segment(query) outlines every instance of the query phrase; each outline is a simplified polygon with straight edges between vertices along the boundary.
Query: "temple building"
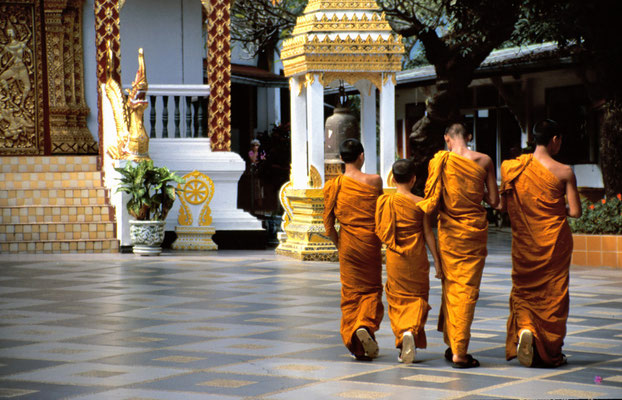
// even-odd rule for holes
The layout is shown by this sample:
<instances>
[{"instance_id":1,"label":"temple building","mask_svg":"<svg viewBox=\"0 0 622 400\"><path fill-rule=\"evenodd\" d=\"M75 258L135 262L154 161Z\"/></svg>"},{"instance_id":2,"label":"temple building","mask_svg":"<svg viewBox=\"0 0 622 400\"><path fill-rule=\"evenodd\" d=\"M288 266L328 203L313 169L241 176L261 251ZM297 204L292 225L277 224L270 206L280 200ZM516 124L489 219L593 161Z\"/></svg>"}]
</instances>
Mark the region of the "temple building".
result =
<instances>
[{"instance_id":1,"label":"temple building","mask_svg":"<svg viewBox=\"0 0 622 400\"><path fill-rule=\"evenodd\" d=\"M410 157L408 135L425 110L425 99L434 92L436 75L430 65L401 72L404 47L375 1L347 1L309 0L292 33L282 44L282 52L262 68L262 61L248 55L229 38L229 0L0 0L0 252L91 252L123 250L130 245L123 197L115 191L114 163L104 143L118 134L104 85L110 78L125 92L131 88L138 66L138 50L143 49L148 87L145 92L144 129L149 138L149 156L156 164L186 175L199 170L214 183L210 193L211 225L221 248L253 245L264 246L267 228L273 231L280 225L282 231L278 253L305 259L331 259L336 251L321 233L321 186L341 171L331 128L326 126L333 100L341 89L358 98L357 130L366 150L365 172L379 173L388 189L390 167L396 157ZM597 141L600 108L590 103L573 61L551 43L495 51L480 65L461 111L474 135L473 148L490 155L497 165L528 147L530 129L539 118L559 119L567 133L561 161L572 164L583 192L597 197L602 190ZM178 202L166 219L166 232L174 232L179 220ZM252 140L261 142L257 154L253 153ZM257 157L268 170L250 158Z\"/></svg>"},{"instance_id":2,"label":"temple building","mask_svg":"<svg viewBox=\"0 0 622 400\"><path fill-rule=\"evenodd\" d=\"M138 66L136 61L139 48L143 49L149 87L145 94L144 128L149 136L149 155L156 165L164 165L182 175L200 169L213 180L214 188L211 202L212 224L223 244L243 234L261 243L265 235L261 221L238 207L238 183L247 166L240 154L248 151L250 141L260 132L280 121L280 94L287 81L270 72L263 73L235 51L232 61L229 28L229 1L102 0L22 1L0 0L0 216L0 252L108 252L130 245L119 219L122 203L116 202L112 174L106 169L105 130L107 101L102 89L108 75L126 91L130 88ZM256 95L249 103L235 105L245 117L254 106L251 122L241 126L240 121L232 122L232 91L239 93L247 90ZM178 216L177 208L167 218L166 231L174 231Z\"/></svg>"}]
</instances>

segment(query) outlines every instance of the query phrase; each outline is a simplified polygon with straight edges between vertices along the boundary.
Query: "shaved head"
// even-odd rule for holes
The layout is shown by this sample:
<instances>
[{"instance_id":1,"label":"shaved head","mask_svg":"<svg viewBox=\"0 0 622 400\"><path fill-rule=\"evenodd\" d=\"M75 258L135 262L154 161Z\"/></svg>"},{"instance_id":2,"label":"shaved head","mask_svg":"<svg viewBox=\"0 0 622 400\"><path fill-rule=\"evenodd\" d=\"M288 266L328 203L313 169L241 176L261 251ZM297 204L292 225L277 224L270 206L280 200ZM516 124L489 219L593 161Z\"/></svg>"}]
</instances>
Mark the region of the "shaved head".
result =
<instances>
[{"instance_id":1,"label":"shaved head","mask_svg":"<svg viewBox=\"0 0 622 400\"><path fill-rule=\"evenodd\" d=\"M460 136L466 139L467 139L469 134L467 131L466 126L462 123L458 122L450 124L447 128L446 127L445 134L451 137L455 137Z\"/></svg>"}]
</instances>

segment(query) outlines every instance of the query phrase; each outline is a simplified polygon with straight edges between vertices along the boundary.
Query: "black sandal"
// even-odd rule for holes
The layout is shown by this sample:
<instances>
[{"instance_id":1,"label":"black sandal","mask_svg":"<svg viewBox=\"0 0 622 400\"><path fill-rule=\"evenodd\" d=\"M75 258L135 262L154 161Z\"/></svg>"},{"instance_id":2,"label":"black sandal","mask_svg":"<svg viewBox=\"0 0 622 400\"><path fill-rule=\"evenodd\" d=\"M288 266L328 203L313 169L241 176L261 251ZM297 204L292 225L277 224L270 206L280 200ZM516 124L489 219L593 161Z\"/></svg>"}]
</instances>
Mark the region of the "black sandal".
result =
<instances>
[{"instance_id":1,"label":"black sandal","mask_svg":"<svg viewBox=\"0 0 622 400\"><path fill-rule=\"evenodd\" d=\"M452 351L450 347L448 347L445 352L444 354L444 358L448 361L451 362L453 362L453 355Z\"/></svg>"},{"instance_id":2,"label":"black sandal","mask_svg":"<svg viewBox=\"0 0 622 400\"><path fill-rule=\"evenodd\" d=\"M463 369L479 367L480 365L479 361L471 356L472 355L468 354L466 355L467 361L463 362L453 362L452 360L452 367L454 368Z\"/></svg>"}]
</instances>

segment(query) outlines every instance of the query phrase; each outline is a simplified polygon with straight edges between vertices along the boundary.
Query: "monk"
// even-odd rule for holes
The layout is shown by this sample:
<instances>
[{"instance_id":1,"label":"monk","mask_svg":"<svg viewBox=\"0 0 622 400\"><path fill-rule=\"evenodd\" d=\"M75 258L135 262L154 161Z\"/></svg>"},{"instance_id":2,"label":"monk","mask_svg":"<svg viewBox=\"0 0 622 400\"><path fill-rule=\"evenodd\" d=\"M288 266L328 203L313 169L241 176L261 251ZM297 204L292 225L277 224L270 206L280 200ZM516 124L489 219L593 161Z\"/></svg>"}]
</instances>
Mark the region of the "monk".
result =
<instances>
[{"instance_id":1,"label":"monk","mask_svg":"<svg viewBox=\"0 0 622 400\"><path fill-rule=\"evenodd\" d=\"M470 368L479 366L479 362L467 353L470 337L470 330L478 297L485 259L487 255L487 233L488 223L482 199L495 208L498 204L499 199L493 163L489 156L469 149L467 143L471 137L462 123L454 123L447 128L444 137L448 151L439 151L429 163L429 174L425 189L425 199L417 205L428 215L439 212L438 233L440 256L443 270L441 311L439 317L438 329L444 333L444 341L449 347L445 353L445 358L452 363L453 368Z\"/></svg>"},{"instance_id":2,"label":"monk","mask_svg":"<svg viewBox=\"0 0 622 400\"><path fill-rule=\"evenodd\" d=\"M414 362L416 355L416 348L427 348L427 342L424 328L430 307L428 303L429 289L429 273L430 267L425 247L426 243L433 257L437 279L441 276L441 266L430 218L416 204L423 199L410 193L416 180L414 162L403 159L395 162L392 170L397 189L395 194L384 194L379 197L376 212L376 234L386 246L386 262L387 280L385 289L391 326L396 339L396 348L401 349L397 362L410 363Z\"/></svg>"},{"instance_id":3,"label":"monk","mask_svg":"<svg viewBox=\"0 0 622 400\"><path fill-rule=\"evenodd\" d=\"M339 251L340 274L342 287L341 292L341 308L342 312L341 331L343 342L357 360L370 360L378 356L379 351L375 336L383 317L381 269L382 267L381 242L375 234L375 214L377 198L382 192L382 179L377 175L363 173L361 169L365 159L363 145L357 139L346 139L340 146L340 155L345 164L345 173L326 183L324 190L324 224L327 233ZM335 219L339 220L340 228L338 233L335 228Z\"/></svg>"},{"instance_id":4,"label":"monk","mask_svg":"<svg viewBox=\"0 0 622 400\"><path fill-rule=\"evenodd\" d=\"M507 207L512 227L512 278L513 284L509 302L510 312L507 325L506 354L507 361L517 357L521 364L528 367L541 366L556 367L566 363L566 358L562 353L569 307L569 268L574 241L566 217L581 217L581 206L574 173L570 167L551 158L559 152L562 142L562 138L557 122L545 119L534 126L533 133L536 145L534 153L520 156L516 159L503 162L501 169L502 178L501 191L502 197L500 209ZM569 201L567 209L565 195Z\"/></svg>"}]
</instances>

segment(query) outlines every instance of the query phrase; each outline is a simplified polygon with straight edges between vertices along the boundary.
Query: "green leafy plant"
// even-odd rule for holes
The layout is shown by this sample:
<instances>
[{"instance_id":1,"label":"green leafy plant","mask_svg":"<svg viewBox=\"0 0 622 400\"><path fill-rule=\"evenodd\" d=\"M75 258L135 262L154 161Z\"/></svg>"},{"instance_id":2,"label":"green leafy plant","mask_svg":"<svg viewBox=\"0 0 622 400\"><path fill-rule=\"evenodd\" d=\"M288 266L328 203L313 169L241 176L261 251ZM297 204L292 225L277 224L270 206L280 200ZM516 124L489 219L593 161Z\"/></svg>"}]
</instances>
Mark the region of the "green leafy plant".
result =
<instances>
[{"instance_id":1,"label":"green leafy plant","mask_svg":"<svg viewBox=\"0 0 622 400\"><path fill-rule=\"evenodd\" d=\"M176 188L176 184L184 183L184 179L180 177L165 167L155 167L152 160L144 160L138 163L128 162L124 168L115 168L115 170L121 174L120 185L116 191L128 193L131 197L127 203L127 207L129 214L138 220L164 220L172 207L177 194L182 191Z\"/></svg>"},{"instance_id":2,"label":"green leafy plant","mask_svg":"<svg viewBox=\"0 0 622 400\"><path fill-rule=\"evenodd\" d=\"M570 219L569 221L572 232L576 233L599 234L622 234L622 195L618 194L617 196L603 199L594 203L587 200L582 200L582 217L575 219Z\"/></svg>"}]
</instances>

